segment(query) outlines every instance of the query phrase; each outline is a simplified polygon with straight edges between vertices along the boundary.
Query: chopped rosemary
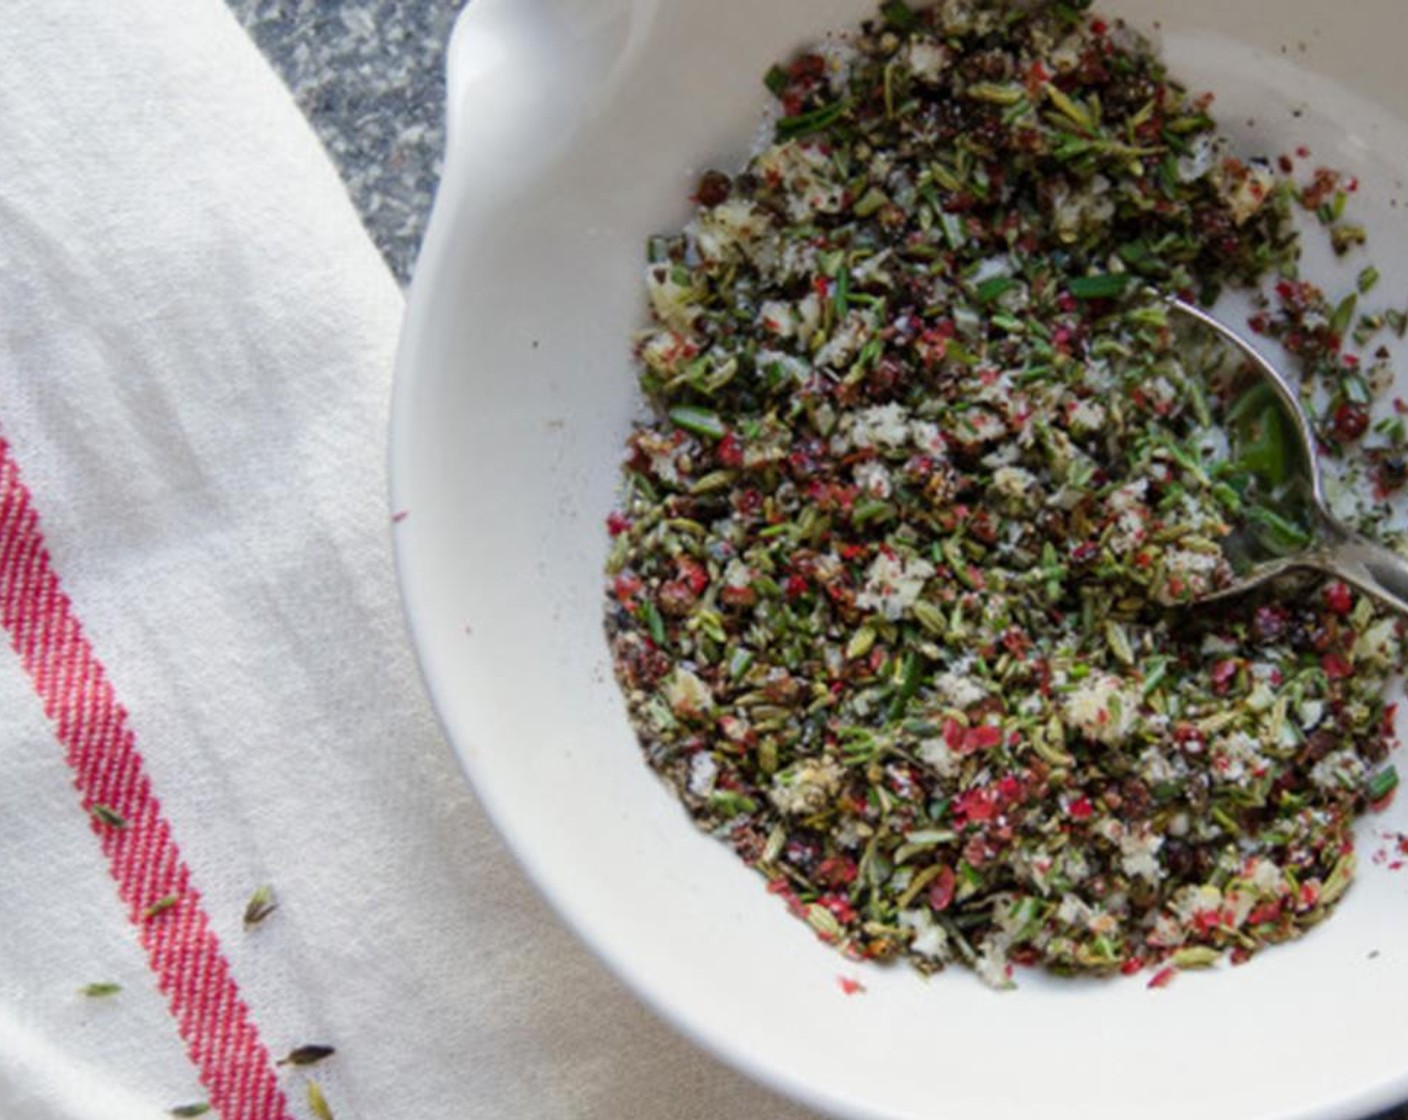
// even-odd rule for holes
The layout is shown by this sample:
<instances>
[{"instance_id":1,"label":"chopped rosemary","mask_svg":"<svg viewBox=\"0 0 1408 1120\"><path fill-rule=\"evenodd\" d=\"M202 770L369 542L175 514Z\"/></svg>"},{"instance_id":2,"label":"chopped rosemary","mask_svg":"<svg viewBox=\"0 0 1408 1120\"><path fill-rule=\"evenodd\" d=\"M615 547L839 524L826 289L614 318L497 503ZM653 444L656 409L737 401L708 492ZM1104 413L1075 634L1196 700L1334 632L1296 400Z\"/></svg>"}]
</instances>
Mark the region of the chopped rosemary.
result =
<instances>
[{"instance_id":1,"label":"chopped rosemary","mask_svg":"<svg viewBox=\"0 0 1408 1120\"><path fill-rule=\"evenodd\" d=\"M1135 277L1125 273L1109 273L1104 274L1074 277L1068 283L1069 292L1077 299L1088 300L1113 298L1123 294Z\"/></svg>"}]
</instances>

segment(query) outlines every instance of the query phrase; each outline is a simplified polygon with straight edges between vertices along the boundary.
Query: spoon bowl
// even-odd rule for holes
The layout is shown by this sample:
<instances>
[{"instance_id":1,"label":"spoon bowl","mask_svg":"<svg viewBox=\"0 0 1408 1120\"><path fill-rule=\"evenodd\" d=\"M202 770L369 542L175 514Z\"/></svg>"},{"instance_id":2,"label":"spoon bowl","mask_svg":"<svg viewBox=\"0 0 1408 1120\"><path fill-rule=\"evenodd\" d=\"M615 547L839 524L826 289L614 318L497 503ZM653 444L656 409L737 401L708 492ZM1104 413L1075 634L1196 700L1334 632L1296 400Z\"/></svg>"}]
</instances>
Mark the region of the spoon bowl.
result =
<instances>
[{"instance_id":1,"label":"spoon bowl","mask_svg":"<svg viewBox=\"0 0 1408 1120\"><path fill-rule=\"evenodd\" d=\"M1339 578L1399 612L1408 614L1408 559L1346 527L1328 508L1313 429L1296 391L1282 372L1241 334L1201 308L1179 298L1168 299L1173 310L1210 331L1238 351L1254 380L1230 409L1229 422L1243 436L1243 458L1250 463L1258 491L1222 544L1236 577L1196 600L1202 603L1241 595L1289 572L1308 570Z\"/></svg>"}]
</instances>

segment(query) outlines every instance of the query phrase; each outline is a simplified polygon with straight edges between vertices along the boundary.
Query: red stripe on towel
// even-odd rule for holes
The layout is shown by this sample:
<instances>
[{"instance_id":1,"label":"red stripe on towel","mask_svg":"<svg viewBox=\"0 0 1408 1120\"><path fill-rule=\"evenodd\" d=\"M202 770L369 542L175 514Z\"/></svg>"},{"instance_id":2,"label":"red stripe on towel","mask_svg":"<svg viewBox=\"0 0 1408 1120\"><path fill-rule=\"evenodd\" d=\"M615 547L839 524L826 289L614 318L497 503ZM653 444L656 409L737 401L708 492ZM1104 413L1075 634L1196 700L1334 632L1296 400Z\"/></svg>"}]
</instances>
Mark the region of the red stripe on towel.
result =
<instances>
[{"instance_id":1,"label":"red stripe on towel","mask_svg":"<svg viewBox=\"0 0 1408 1120\"><path fill-rule=\"evenodd\" d=\"M293 1120L268 1052L261 1041L152 789L124 710L79 623L50 562L34 507L4 440L0 438L0 622L32 683L67 757L81 801L106 856L116 885L211 1102L223 1120Z\"/></svg>"}]
</instances>

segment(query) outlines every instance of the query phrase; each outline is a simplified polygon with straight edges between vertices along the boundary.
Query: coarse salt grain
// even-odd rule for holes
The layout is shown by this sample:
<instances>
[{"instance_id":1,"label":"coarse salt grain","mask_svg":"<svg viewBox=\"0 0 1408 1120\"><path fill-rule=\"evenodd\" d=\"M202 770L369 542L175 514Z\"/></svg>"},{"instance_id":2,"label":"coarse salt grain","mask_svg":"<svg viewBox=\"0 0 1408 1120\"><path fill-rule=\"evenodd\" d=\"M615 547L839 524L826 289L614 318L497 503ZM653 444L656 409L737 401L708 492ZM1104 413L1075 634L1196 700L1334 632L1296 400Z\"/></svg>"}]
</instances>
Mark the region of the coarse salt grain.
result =
<instances>
[{"instance_id":1,"label":"coarse salt grain","mask_svg":"<svg viewBox=\"0 0 1408 1120\"><path fill-rule=\"evenodd\" d=\"M865 585L855 600L860 609L875 611L887 620L896 621L917 601L927 580L935 574L935 567L923 558L901 556L886 552L876 556L867 574Z\"/></svg>"},{"instance_id":2,"label":"coarse salt grain","mask_svg":"<svg viewBox=\"0 0 1408 1120\"><path fill-rule=\"evenodd\" d=\"M1109 745L1120 743L1127 738L1138 722L1139 693L1136 689L1125 687L1119 678L1107 673L1095 673L1080 682L1066 698L1062 711L1067 724L1091 739Z\"/></svg>"},{"instance_id":3,"label":"coarse salt grain","mask_svg":"<svg viewBox=\"0 0 1408 1120\"><path fill-rule=\"evenodd\" d=\"M691 757L688 781L688 791L698 797L706 797L713 791L718 772L718 766L713 756L708 751L700 750Z\"/></svg>"}]
</instances>

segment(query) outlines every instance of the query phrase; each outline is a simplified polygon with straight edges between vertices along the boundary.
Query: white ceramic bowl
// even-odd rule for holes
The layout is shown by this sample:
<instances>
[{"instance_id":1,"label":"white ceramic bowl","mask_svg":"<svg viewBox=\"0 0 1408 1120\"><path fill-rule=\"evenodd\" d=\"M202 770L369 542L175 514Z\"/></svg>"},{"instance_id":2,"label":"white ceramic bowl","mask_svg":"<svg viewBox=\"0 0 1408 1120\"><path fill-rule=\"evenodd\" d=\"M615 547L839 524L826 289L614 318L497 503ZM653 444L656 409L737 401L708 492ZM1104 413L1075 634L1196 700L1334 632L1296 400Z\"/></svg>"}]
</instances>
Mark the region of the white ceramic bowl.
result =
<instances>
[{"instance_id":1,"label":"white ceramic bowl","mask_svg":"<svg viewBox=\"0 0 1408 1120\"><path fill-rule=\"evenodd\" d=\"M924 982L908 969L853 965L819 943L724 846L701 836L642 761L613 681L602 628L601 571L622 442L638 406L626 339L643 318L642 247L647 234L678 227L699 170L740 165L759 130L766 65L829 28L848 26L873 10L867 0L472 0L452 39L446 172L409 302L397 377L391 452L400 572L414 637L441 718L483 803L530 875L577 931L639 995L694 1038L746 1071L826 1112L853 1117L1355 1117L1408 1097L1408 878L1372 862L1380 831L1408 827L1397 810L1363 824L1363 877L1332 920L1298 943L1151 992L1142 980L1083 982L1024 975L1018 992L996 995L959 969ZM1249 149L1274 154L1307 144L1321 162L1356 172L1385 296L1408 303L1408 67L1402 62L1401 0L1110 0L1107 10L1159 31L1166 55L1191 87L1216 89L1223 125ZM859 978L867 991L847 997L836 979Z\"/></svg>"}]
</instances>

